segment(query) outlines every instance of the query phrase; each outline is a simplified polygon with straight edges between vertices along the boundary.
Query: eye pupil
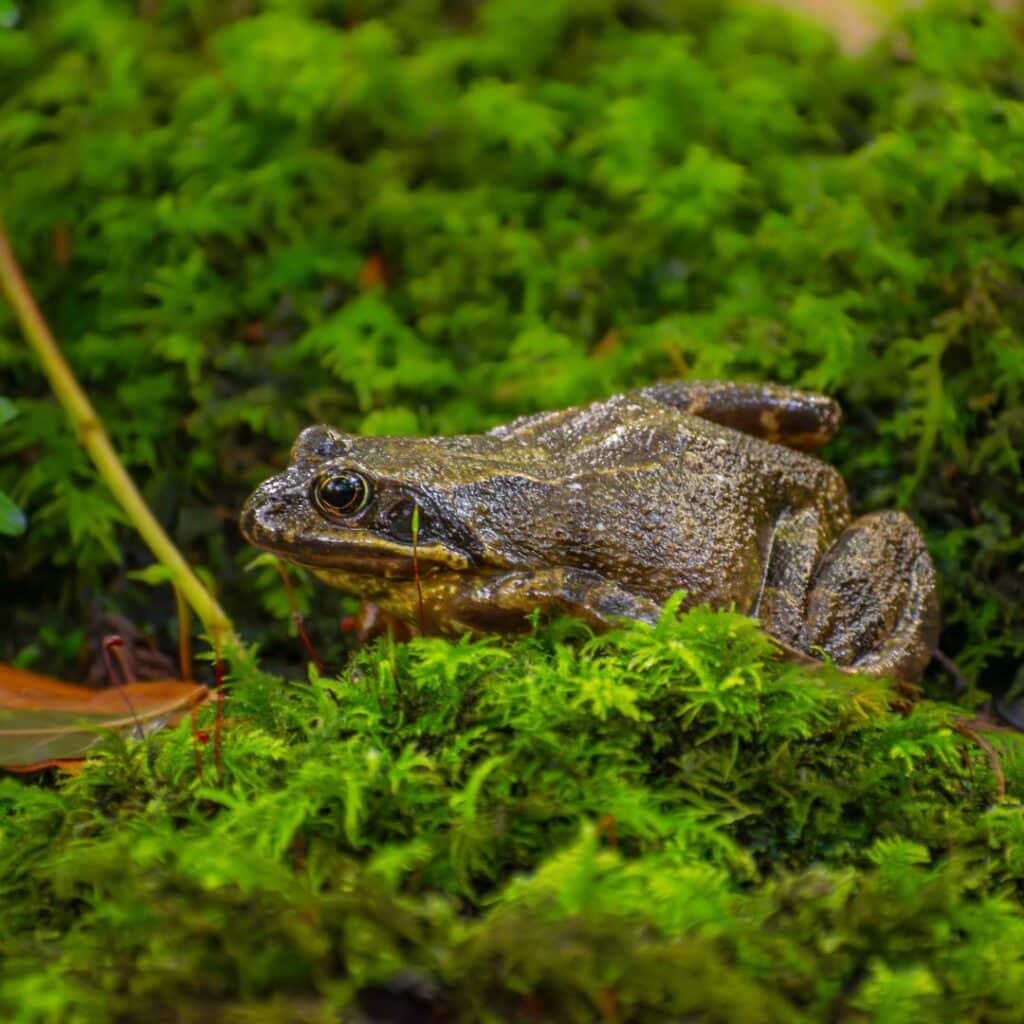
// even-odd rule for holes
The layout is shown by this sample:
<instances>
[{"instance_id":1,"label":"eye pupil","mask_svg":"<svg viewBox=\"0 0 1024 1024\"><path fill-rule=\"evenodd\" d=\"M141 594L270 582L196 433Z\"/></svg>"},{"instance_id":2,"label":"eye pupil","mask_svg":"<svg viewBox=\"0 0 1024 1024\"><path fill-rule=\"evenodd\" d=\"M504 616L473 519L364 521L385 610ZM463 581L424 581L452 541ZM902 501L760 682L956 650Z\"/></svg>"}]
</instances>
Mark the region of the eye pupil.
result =
<instances>
[{"instance_id":1,"label":"eye pupil","mask_svg":"<svg viewBox=\"0 0 1024 1024\"><path fill-rule=\"evenodd\" d=\"M367 500L369 489L363 477L353 473L323 479L317 485L315 495L318 504L325 512L337 514L352 514L362 509Z\"/></svg>"}]
</instances>

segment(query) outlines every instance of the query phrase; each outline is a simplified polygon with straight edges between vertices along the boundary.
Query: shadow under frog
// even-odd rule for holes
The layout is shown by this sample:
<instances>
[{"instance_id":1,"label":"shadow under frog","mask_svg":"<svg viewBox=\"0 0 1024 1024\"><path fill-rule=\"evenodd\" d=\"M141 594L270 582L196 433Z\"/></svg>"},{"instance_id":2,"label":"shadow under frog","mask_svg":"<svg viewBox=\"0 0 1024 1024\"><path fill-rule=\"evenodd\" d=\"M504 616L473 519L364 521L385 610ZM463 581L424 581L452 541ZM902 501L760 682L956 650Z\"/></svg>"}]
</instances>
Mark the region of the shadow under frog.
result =
<instances>
[{"instance_id":1,"label":"shadow under frog","mask_svg":"<svg viewBox=\"0 0 1024 1024\"><path fill-rule=\"evenodd\" d=\"M326 427L309 427L296 440L288 470L265 481L246 502L240 523L248 540L413 624L421 617L413 566L413 516L418 507L417 553L423 620L428 630L447 633L521 630L532 611L571 613L600 629L622 618L654 622L667 596L684 589L688 605L731 606L758 618L768 634L801 653L830 656L838 665L909 680L919 677L937 642L939 613L933 564L918 528L900 511L878 511L851 520L844 481L832 467L808 454L830 439L839 426L839 406L826 397L768 384L665 382L584 406L527 416L479 435L419 438L347 436Z\"/></svg>"}]
</instances>

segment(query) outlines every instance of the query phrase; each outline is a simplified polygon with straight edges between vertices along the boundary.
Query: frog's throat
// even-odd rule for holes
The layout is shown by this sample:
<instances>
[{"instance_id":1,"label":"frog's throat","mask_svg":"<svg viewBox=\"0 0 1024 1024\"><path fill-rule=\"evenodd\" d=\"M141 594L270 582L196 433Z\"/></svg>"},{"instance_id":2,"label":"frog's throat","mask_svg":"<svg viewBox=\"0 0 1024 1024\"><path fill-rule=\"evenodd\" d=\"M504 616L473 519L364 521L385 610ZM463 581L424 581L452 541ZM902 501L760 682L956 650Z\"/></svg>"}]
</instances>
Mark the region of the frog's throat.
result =
<instances>
[{"instance_id":1,"label":"frog's throat","mask_svg":"<svg viewBox=\"0 0 1024 1024\"><path fill-rule=\"evenodd\" d=\"M390 580L365 574L347 572L343 570L312 569L313 574L322 582L377 605L384 611L408 623L426 628L428 632L447 632L451 633L472 632L474 627L462 625L450 615L452 608L457 605L464 574L451 570L432 571L420 580Z\"/></svg>"}]
</instances>

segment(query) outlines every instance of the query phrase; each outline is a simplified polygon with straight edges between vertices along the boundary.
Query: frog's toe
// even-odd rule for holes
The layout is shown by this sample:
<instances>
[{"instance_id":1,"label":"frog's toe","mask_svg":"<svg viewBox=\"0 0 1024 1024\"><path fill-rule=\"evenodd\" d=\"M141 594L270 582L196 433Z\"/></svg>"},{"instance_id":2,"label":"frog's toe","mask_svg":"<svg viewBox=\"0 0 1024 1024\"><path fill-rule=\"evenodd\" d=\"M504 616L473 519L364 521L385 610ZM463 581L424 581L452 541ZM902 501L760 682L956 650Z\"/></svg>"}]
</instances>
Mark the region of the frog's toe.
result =
<instances>
[{"instance_id":1,"label":"frog's toe","mask_svg":"<svg viewBox=\"0 0 1024 1024\"><path fill-rule=\"evenodd\" d=\"M860 517L850 524L823 558L809 588L801 648L820 649L841 665L872 674L890 675L907 680L916 679L927 664L938 640L939 614L934 566L920 533L908 517L899 511L883 511Z\"/></svg>"}]
</instances>

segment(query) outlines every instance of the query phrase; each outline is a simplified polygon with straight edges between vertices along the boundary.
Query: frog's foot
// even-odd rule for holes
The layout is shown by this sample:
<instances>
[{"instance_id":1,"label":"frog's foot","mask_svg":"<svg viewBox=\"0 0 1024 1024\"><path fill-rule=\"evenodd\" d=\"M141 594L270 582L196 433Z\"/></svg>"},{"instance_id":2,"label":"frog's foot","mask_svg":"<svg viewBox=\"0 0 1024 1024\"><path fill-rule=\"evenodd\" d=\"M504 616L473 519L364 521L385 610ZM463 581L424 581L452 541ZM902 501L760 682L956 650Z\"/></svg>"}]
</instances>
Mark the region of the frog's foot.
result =
<instances>
[{"instance_id":1,"label":"frog's foot","mask_svg":"<svg viewBox=\"0 0 1024 1024\"><path fill-rule=\"evenodd\" d=\"M523 630L527 624L527 617L537 609L545 616L562 613L578 617L597 630L605 630L618 626L623 619L657 623L661 609L657 603L627 590L619 584L593 572L572 568L555 568L537 571L511 571L460 588L445 610L445 617L452 628L474 632Z\"/></svg>"},{"instance_id":2,"label":"frog's foot","mask_svg":"<svg viewBox=\"0 0 1024 1024\"><path fill-rule=\"evenodd\" d=\"M904 680L916 680L930 659L938 638L939 611L934 568L922 536L907 516L897 511L883 511L859 517L848 526L818 564L808 589L804 622L798 645L803 650L821 650L839 665L875 675L891 675Z\"/></svg>"},{"instance_id":3,"label":"frog's foot","mask_svg":"<svg viewBox=\"0 0 1024 1024\"><path fill-rule=\"evenodd\" d=\"M633 393L694 416L732 428L762 439L803 451L814 451L835 436L841 420L840 406L827 396L769 383L742 383L707 381L667 381L639 389Z\"/></svg>"}]
</instances>

